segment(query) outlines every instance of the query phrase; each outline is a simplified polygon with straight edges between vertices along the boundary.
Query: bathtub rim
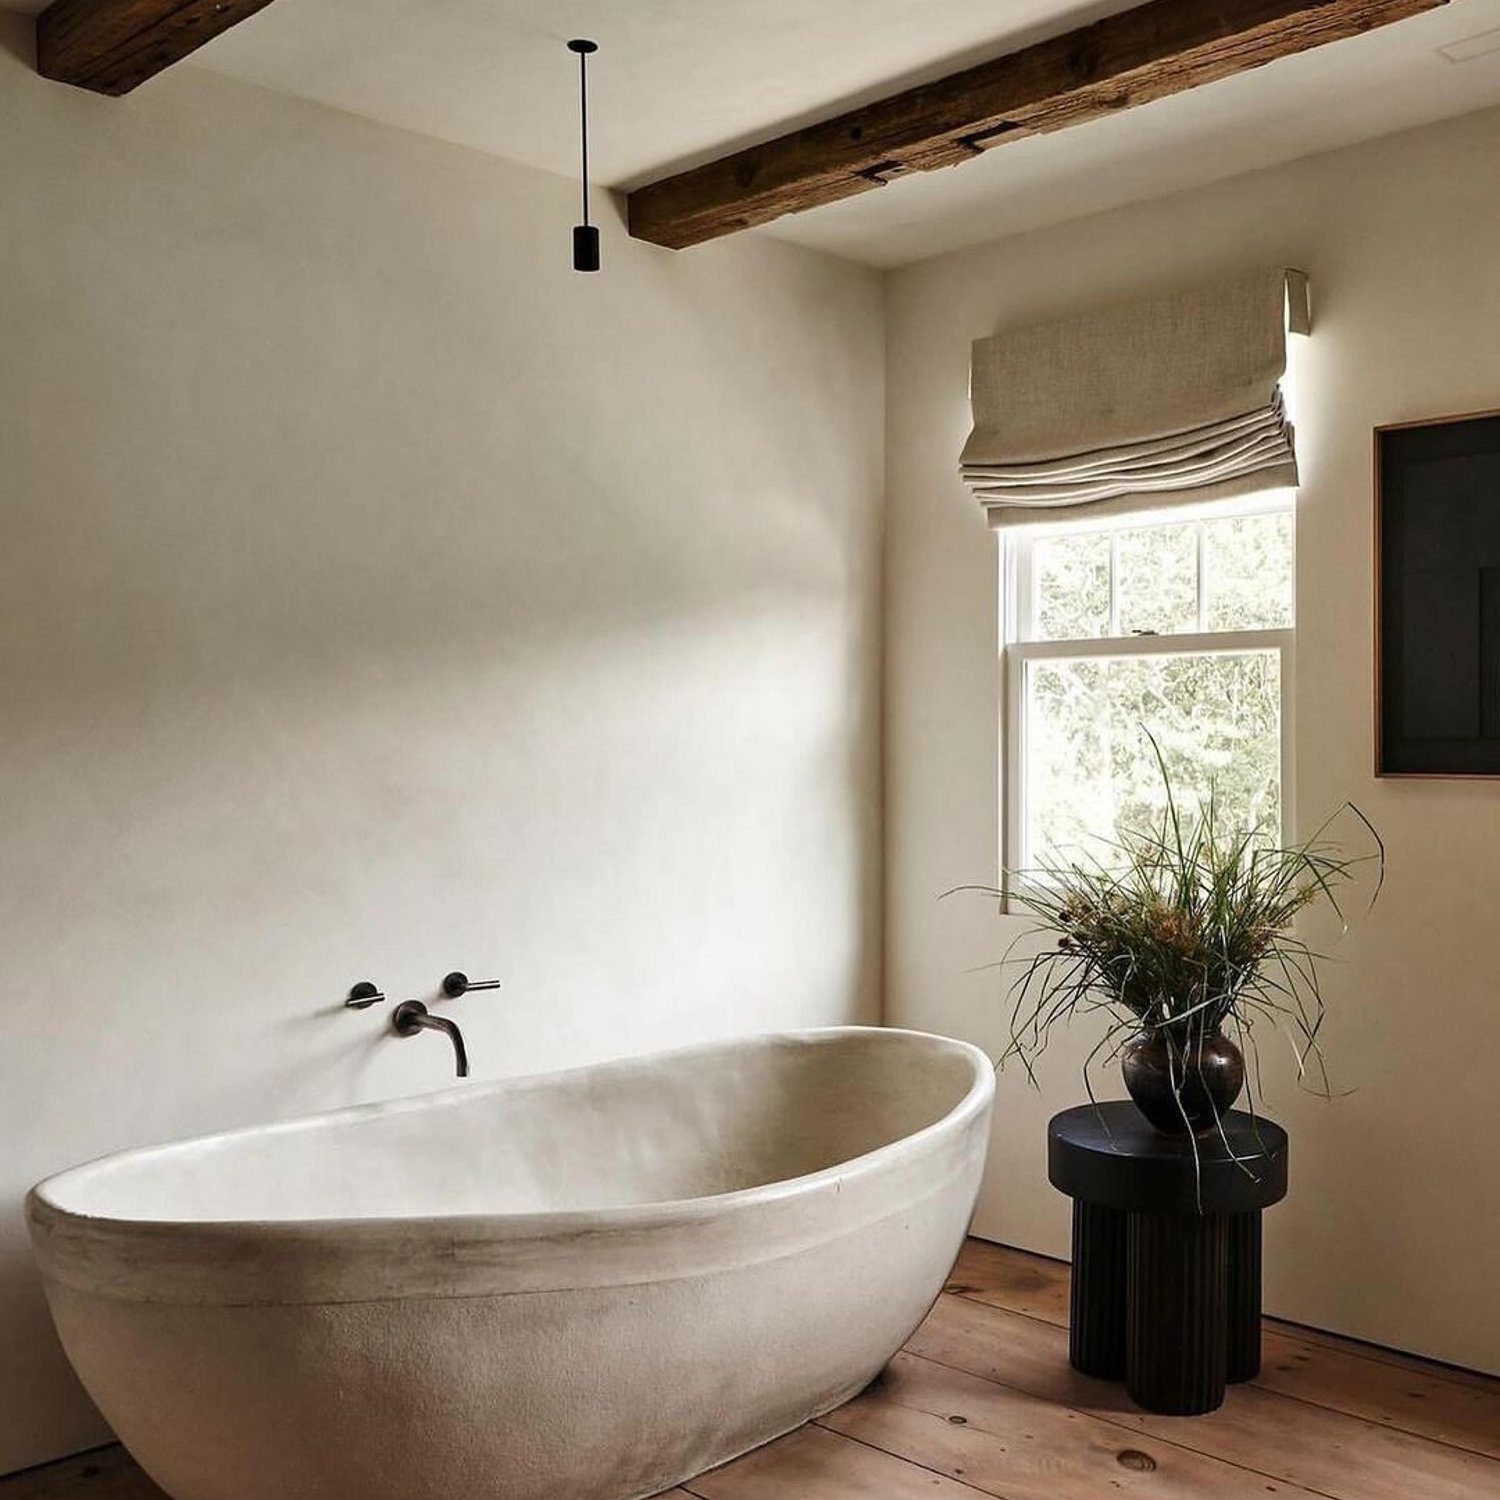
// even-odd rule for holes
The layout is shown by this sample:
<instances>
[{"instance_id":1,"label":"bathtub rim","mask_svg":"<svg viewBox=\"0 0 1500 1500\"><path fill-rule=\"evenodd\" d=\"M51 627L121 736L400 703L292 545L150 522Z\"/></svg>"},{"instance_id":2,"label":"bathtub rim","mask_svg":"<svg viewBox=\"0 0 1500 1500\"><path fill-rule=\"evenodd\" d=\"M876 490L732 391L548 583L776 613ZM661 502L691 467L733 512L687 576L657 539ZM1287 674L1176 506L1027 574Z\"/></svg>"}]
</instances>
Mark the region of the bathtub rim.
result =
<instances>
[{"instance_id":1,"label":"bathtub rim","mask_svg":"<svg viewBox=\"0 0 1500 1500\"><path fill-rule=\"evenodd\" d=\"M513 1286L492 1284L507 1249L533 1247L545 1259L547 1247L647 1245L681 1232L699 1255L709 1252L748 1215L759 1213L786 1221L829 1190L849 1200L845 1233L864 1227L890 1211L897 1198L882 1189L891 1177L923 1181L922 1166L988 1118L995 1092L994 1065L981 1049L963 1040L904 1028L841 1026L751 1034L330 1110L107 1154L43 1179L27 1195L25 1207L33 1248L45 1276L85 1292L167 1303L235 1301L247 1305L392 1300L414 1296L481 1296L507 1292L573 1289L585 1282L532 1271ZM266 1219L136 1219L79 1212L54 1201L57 1190L126 1158L141 1161L181 1149L458 1104L483 1096L543 1087L564 1078L779 1044L832 1045L857 1036L963 1055L972 1067L969 1086L951 1109L917 1131L815 1172L720 1194L591 1208L527 1212ZM409 1265L397 1271L383 1290L364 1283L342 1295L332 1286L319 1291L318 1259L371 1262L408 1255L424 1245L453 1262L454 1275L428 1287ZM160 1291L162 1251L177 1248L180 1267L218 1261L233 1246L241 1276L212 1276L199 1294L186 1284ZM282 1281L288 1269L311 1278L302 1297L272 1287L262 1296L234 1295L222 1283L267 1273ZM927 1180L919 1197L942 1191L967 1164L967 1152L955 1148L940 1181ZM665 1265L662 1275L587 1277L586 1284L615 1285L672 1278ZM792 1248L772 1233L764 1250L764 1258ZM808 1245L826 1237L815 1232L802 1236Z\"/></svg>"}]
</instances>

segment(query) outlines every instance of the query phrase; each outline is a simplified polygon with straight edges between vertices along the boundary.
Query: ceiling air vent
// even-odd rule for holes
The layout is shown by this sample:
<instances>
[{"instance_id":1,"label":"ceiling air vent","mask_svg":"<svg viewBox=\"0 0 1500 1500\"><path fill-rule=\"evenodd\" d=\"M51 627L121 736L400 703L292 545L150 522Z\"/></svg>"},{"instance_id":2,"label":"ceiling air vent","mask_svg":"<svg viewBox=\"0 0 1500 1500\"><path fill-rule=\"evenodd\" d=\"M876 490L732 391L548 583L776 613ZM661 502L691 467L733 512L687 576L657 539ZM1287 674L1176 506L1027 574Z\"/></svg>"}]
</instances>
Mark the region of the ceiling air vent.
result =
<instances>
[{"instance_id":1,"label":"ceiling air vent","mask_svg":"<svg viewBox=\"0 0 1500 1500\"><path fill-rule=\"evenodd\" d=\"M1500 29L1495 29L1469 38L1451 43L1436 50L1451 63L1463 63L1500 51Z\"/></svg>"}]
</instances>

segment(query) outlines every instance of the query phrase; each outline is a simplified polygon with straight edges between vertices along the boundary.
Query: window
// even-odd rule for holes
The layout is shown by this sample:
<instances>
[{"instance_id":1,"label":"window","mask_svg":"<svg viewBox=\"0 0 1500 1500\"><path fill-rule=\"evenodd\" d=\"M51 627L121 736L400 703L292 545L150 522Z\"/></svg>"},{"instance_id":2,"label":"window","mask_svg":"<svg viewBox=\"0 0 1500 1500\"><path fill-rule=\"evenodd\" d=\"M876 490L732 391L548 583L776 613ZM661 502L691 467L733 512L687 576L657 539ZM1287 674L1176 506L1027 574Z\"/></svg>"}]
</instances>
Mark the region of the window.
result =
<instances>
[{"instance_id":1,"label":"window","mask_svg":"<svg viewBox=\"0 0 1500 1500\"><path fill-rule=\"evenodd\" d=\"M1291 787L1289 757L1294 610L1295 537L1291 494L1280 492L1225 506L1017 530L1004 546L1005 867L1014 872L1059 859L1109 860L1120 830L1154 825L1166 806L1150 733L1160 746L1184 813L1191 815L1214 787L1222 817L1279 839L1290 822Z\"/></svg>"}]
</instances>

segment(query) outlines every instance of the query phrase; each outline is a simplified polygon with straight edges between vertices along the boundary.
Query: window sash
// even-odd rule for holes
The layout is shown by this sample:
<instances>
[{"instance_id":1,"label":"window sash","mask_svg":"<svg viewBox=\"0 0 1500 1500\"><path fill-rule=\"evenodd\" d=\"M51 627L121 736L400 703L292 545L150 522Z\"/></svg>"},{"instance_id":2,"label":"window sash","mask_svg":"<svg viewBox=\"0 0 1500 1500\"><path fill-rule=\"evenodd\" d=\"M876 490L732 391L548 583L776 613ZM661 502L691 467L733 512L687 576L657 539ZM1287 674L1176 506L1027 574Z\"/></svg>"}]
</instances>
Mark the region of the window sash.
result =
<instances>
[{"instance_id":1,"label":"window sash","mask_svg":"<svg viewBox=\"0 0 1500 1500\"><path fill-rule=\"evenodd\" d=\"M1128 641L1153 637L1119 636L1118 541L1120 533L1197 523L1197 616L1200 626L1207 622L1209 585L1207 565L1207 523L1244 517L1295 513L1294 495L1285 491L1271 491L1256 497L1208 503L1134 517L1109 516L1090 520L1062 521L1054 525L1030 525L1003 541L1005 610L1002 620L1002 647L1031 642L1035 634L1035 601L1034 544L1061 536L1110 533L1110 558L1108 635L1090 640L1122 639Z\"/></svg>"},{"instance_id":2,"label":"window sash","mask_svg":"<svg viewBox=\"0 0 1500 1500\"><path fill-rule=\"evenodd\" d=\"M1294 732L1295 628L1283 629L1096 638L1068 641L1014 641L1000 652L1000 702L1002 706L1001 807L1002 890L1008 894L1014 873L1026 870L1031 855L1026 845L1026 673L1031 662L1182 655L1231 655L1272 650L1278 652L1280 679L1280 793L1283 842L1291 842L1295 825L1295 787Z\"/></svg>"}]
</instances>

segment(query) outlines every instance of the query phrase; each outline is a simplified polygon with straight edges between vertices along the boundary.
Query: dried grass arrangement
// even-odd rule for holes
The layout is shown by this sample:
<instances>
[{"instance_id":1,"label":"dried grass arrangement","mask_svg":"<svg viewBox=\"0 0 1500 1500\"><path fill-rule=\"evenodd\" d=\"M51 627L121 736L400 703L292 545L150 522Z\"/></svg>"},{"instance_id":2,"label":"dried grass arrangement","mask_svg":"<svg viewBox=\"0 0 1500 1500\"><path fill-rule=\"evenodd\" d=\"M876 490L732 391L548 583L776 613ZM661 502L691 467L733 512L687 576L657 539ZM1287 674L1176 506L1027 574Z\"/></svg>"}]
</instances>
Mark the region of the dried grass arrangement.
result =
<instances>
[{"instance_id":1,"label":"dried grass arrangement","mask_svg":"<svg viewBox=\"0 0 1500 1500\"><path fill-rule=\"evenodd\" d=\"M1294 931L1294 921L1306 908L1325 901L1348 930L1339 892L1373 867L1372 905L1384 881L1385 846L1368 818L1350 802L1336 811L1307 842L1285 847L1259 830L1227 827L1212 792L1196 817L1182 814L1164 761L1153 741L1166 792L1166 810L1156 827L1123 834L1097 858L1061 862L1016 876L1006 894L1012 911L1024 912L1056 942L1022 963L1011 989L1010 1040L999 1061L1020 1060L1034 1080L1033 1065L1058 1025L1101 1009L1112 1019L1084 1070L1106 1055L1123 1057L1127 1086L1143 1113L1160 1129L1198 1134L1214 1130L1244 1085L1244 1051L1255 1060L1253 1093L1259 1093L1257 1033L1273 1029L1291 1044L1299 1082L1331 1092L1319 1038L1326 1012L1318 967L1325 958ZM1373 848L1352 856L1328 838L1339 821L1351 821Z\"/></svg>"}]
</instances>

